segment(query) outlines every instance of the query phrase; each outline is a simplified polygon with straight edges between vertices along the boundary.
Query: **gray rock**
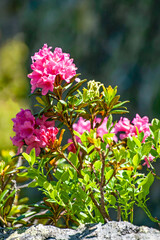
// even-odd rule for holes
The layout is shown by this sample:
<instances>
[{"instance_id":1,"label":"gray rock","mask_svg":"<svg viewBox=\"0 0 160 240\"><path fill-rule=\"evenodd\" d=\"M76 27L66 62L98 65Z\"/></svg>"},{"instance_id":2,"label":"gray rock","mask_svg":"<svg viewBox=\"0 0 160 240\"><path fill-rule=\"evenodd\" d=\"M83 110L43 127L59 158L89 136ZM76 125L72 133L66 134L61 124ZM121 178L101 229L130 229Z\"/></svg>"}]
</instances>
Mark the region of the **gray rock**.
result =
<instances>
[{"instance_id":1,"label":"gray rock","mask_svg":"<svg viewBox=\"0 0 160 240\"><path fill-rule=\"evenodd\" d=\"M128 222L117 222L113 221L105 224L89 224L80 227L76 230L70 229L63 229L57 228L53 226L47 226L40 224L36 226L33 226L27 229L24 228L17 230L13 233L9 231L10 236L6 237L7 231L3 236L3 238L1 234L0 239L15 240L90 240L88 239L97 240L160 240L160 231L152 228L144 227L145 226L139 227L134 225Z\"/></svg>"}]
</instances>

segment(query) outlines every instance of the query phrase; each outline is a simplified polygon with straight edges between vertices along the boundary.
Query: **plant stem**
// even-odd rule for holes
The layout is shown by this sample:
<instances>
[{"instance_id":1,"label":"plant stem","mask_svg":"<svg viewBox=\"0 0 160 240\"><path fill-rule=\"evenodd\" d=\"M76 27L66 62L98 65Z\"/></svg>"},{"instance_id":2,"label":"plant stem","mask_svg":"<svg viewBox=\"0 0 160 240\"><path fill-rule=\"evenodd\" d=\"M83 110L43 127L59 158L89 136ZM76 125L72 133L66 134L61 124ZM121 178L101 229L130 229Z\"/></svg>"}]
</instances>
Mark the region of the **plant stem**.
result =
<instances>
[{"instance_id":1,"label":"plant stem","mask_svg":"<svg viewBox=\"0 0 160 240\"><path fill-rule=\"evenodd\" d=\"M47 162L45 165L46 170L51 181L55 181L54 180L50 172L50 167L49 169Z\"/></svg>"},{"instance_id":2,"label":"plant stem","mask_svg":"<svg viewBox=\"0 0 160 240\"><path fill-rule=\"evenodd\" d=\"M60 149L57 149L57 152L70 164L76 171L80 177L82 177L81 173L79 171L73 164L63 153L63 152L60 151Z\"/></svg>"},{"instance_id":3,"label":"plant stem","mask_svg":"<svg viewBox=\"0 0 160 240\"><path fill-rule=\"evenodd\" d=\"M102 122L103 124L104 119L106 116L105 114L102 118L100 123L96 123L96 127L97 129L100 125L101 127Z\"/></svg>"},{"instance_id":4,"label":"plant stem","mask_svg":"<svg viewBox=\"0 0 160 240\"><path fill-rule=\"evenodd\" d=\"M105 160L105 156L103 152L99 151L101 162L102 160L101 175L100 187L101 199L101 212L104 219L111 220L111 219L107 212L106 211L105 207L104 194L104 184L105 180L104 176Z\"/></svg>"},{"instance_id":5,"label":"plant stem","mask_svg":"<svg viewBox=\"0 0 160 240\"><path fill-rule=\"evenodd\" d=\"M0 221L7 227L8 227L7 223L0 215Z\"/></svg>"},{"instance_id":6,"label":"plant stem","mask_svg":"<svg viewBox=\"0 0 160 240\"><path fill-rule=\"evenodd\" d=\"M68 126L69 129L71 133L72 137L73 143L76 149L76 151L78 151L78 147L75 135L74 135L72 127ZM82 168L82 166L83 162L79 151L78 153L78 157L80 165L78 169L79 170L83 169Z\"/></svg>"}]
</instances>

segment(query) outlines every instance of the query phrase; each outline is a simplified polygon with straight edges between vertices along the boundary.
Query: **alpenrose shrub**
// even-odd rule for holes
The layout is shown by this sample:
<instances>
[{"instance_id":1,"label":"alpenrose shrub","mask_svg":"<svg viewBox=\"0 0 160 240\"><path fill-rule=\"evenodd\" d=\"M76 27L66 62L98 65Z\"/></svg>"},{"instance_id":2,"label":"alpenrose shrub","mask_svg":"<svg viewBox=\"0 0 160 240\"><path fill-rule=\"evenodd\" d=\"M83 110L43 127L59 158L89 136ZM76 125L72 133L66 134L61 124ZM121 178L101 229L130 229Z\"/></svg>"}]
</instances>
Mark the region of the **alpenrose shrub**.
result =
<instances>
[{"instance_id":1,"label":"alpenrose shrub","mask_svg":"<svg viewBox=\"0 0 160 240\"><path fill-rule=\"evenodd\" d=\"M121 115L128 112L124 105L128 101L120 102L120 97L117 93L117 87L113 88L110 86L106 88L102 83L94 81L88 81L87 88L79 89L86 80L80 80L74 63L69 54L65 53L59 48L55 48L53 53L46 43L32 58L32 63L31 67L33 71L28 75L31 80L31 84L32 88L31 93L36 96L37 104L39 108L39 112L33 115L29 109L21 110L13 120L14 124L13 129L16 135L11 139L14 145L18 147L17 157L22 156L27 162L23 166L19 167L19 176L24 176L32 180L27 187L36 187L43 192L45 196L40 204L33 205L34 211L29 221L33 223L33 219L40 218L45 219L45 223L59 226L63 218L63 223L66 227L79 225L81 223L89 223L106 222L112 220L111 212L117 211L117 220L124 220L133 222L134 212L135 205L141 207L152 221L159 222L156 217L153 217L147 207L148 194L151 186L157 176L154 164L160 158L160 121L157 119L153 119L150 124L148 117L141 117L137 114L132 121L122 116L118 122L113 121L113 115L117 113ZM68 140L65 144L63 138L66 127L68 129L67 136ZM45 214L41 212L41 209L45 210ZM147 170L145 175L143 168Z\"/></svg>"}]
</instances>

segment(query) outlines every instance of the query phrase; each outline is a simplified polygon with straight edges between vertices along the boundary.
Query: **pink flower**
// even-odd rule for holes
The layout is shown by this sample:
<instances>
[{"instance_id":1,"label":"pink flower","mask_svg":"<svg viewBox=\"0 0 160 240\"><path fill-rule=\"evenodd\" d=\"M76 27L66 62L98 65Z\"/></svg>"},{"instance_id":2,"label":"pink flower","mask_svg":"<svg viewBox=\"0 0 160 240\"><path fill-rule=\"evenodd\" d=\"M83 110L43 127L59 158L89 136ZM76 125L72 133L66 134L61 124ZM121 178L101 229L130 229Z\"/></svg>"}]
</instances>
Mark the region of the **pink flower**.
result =
<instances>
[{"instance_id":1,"label":"pink flower","mask_svg":"<svg viewBox=\"0 0 160 240\"><path fill-rule=\"evenodd\" d=\"M43 144L41 143L40 138L35 135L32 135L32 137L28 139L25 139L25 142L27 146L26 151L27 154L29 154L32 149L35 148L36 154L36 156L40 156L39 155L41 151L41 148ZM44 146L45 148L45 145Z\"/></svg>"},{"instance_id":2,"label":"pink flower","mask_svg":"<svg viewBox=\"0 0 160 240\"><path fill-rule=\"evenodd\" d=\"M82 135L85 131L90 131L91 127L90 121L88 119L87 121L81 117L80 117L78 121L78 122L73 124L73 128L74 130ZM76 150L74 144L72 144L68 147L68 151L75 152L76 152ZM77 136L76 135L76 140L77 142L81 142L80 138ZM68 139L68 143L73 142L72 139Z\"/></svg>"},{"instance_id":3,"label":"pink flower","mask_svg":"<svg viewBox=\"0 0 160 240\"><path fill-rule=\"evenodd\" d=\"M34 131L34 127L31 123L30 121L25 121L23 125L21 125L19 129L20 135L22 138L29 138L31 135L32 137L32 135Z\"/></svg>"},{"instance_id":4,"label":"pink flower","mask_svg":"<svg viewBox=\"0 0 160 240\"><path fill-rule=\"evenodd\" d=\"M144 137L143 138L142 143L144 143L147 137L150 136L151 133L149 127L150 125L148 117L145 116L141 118L137 113L136 116L132 121L132 125L130 122L127 118L121 118L118 123L117 123L115 127L116 133L121 132L125 132L120 134L120 138L121 140L125 138L134 136L137 137L137 129L139 133L143 132L144 133ZM145 163L142 165L147 165L148 168L150 168L149 161L152 161L154 157L150 154L149 153L149 157L145 157L144 159Z\"/></svg>"},{"instance_id":5,"label":"pink flower","mask_svg":"<svg viewBox=\"0 0 160 240\"><path fill-rule=\"evenodd\" d=\"M44 143L45 141L45 143L48 148L52 148L54 142L56 138L57 132L58 134L58 129L55 127L51 127L47 128L43 126L42 126L40 130L40 138Z\"/></svg>"},{"instance_id":6,"label":"pink flower","mask_svg":"<svg viewBox=\"0 0 160 240\"><path fill-rule=\"evenodd\" d=\"M20 153L23 145L24 145L24 138L29 138L33 133L34 129L35 119L33 115L32 115L30 110L28 109L25 110L21 109L21 110L18 114L17 112L16 118L13 118L12 120L14 123L13 127L13 131L16 132L16 136L15 136L12 138L11 139L14 145L18 147L18 153Z\"/></svg>"},{"instance_id":7,"label":"pink flower","mask_svg":"<svg viewBox=\"0 0 160 240\"><path fill-rule=\"evenodd\" d=\"M33 72L27 76L31 78L32 92L31 90L32 94L36 88L41 88L42 90L42 95L46 95L49 91L53 91L55 78L58 74L60 76L61 80L65 80L68 84L69 83L71 78L76 75L76 73L77 67L76 69L74 62L73 64L73 59L70 59L70 55L66 53L63 53L61 48L55 48L54 52L51 51L51 47L48 47L47 44L44 44L43 48L38 51L40 52L36 52L32 58L32 61L31 68ZM79 79L76 80L79 81Z\"/></svg>"},{"instance_id":8,"label":"pink flower","mask_svg":"<svg viewBox=\"0 0 160 240\"><path fill-rule=\"evenodd\" d=\"M55 122L53 121L48 121L48 118L44 116L44 115L40 118L35 119L30 110L28 109L25 110L21 109L21 110L16 116L16 118L12 119L14 123L13 130L17 133L15 134L17 135L12 138L11 138L13 145L17 146L18 148L18 154L22 151L22 147L26 145L26 152L29 153L34 148L35 148L37 157L40 153L42 148L49 147L55 141L58 130L55 126Z\"/></svg>"},{"instance_id":9,"label":"pink flower","mask_svg":"<svg viewBox=\"0 0 160 240\"><path fill-rule=\"evenodd\" d=\"M18 133L17 135L12 138L11 138L13 145L17 146L18 148L17 154L20 154L22 147L24 144L23 137L22 139Z\"/></svg>"},{"instance_id":10,"label":"pink flower","mask_svg":"<svg viewBox=\"0 0 160 240\"><path fill-rule=\"evenodd\" d=\"M73 129L82 135L85 131L86 131L90 132L91 128L91 125L89 120L86 120L81 117L80 117L78 121L78 122L73 124ZM103 138L103 135L108 133L107 127L106 126L108 118L106 116L103 121L101 125L97 128L97 137L99 137ZM68 151L75 152L76 152L76 150L74 144L72 144L68 147ZM99 118L95 118L94 121L93 126L95 129L96 123L100 123L101 121L101 119ZM77 136L76 135L76 140L77 142L81 142L80 138ZM117 137L115 135L113 138L114 141L117 141ZM73 142L71 138L70 140L69 138L68 143ZM115 132L114 127L111 132L113 133Z\"/></svg>"},{"instance_id":11,"label":"pink flower","mask_svg":"<svg viewBox=\"0 0 160 240\"><path fill-rule=\"evenodd\" d=\"M144 137L142 142L144 142L146 138L150 135L150 131L149 127L150 125L148 117L145 117L141 118L137 113L136 116L133 120L131 125L130 121L126 118L122 118L122 116L119 121L115 126L115 129L116 133L121 132L125 132L120 134L120 139L122 139L126 138L130 136L136 136L137 138L137 128L139 132L139 133L144 132Z\"/></svg>"},{"instance_id":12,"label":"pink flower","mask_svg":"<svg viewBox=\"0 0 160 240\"><path fill-rule=\"evenodd\" d=\"M13 131L15 132L19 132L20 128L22 125L23 124L26 122L28 122L29 123L30 121L30 126L34 126L35 122L35 119L30 110L28 109L25 110L21 109L21 110L18 114L17 112L16 118L13 118L12 121L14 122Z\"/></svg>"},{"instance_id":13,"label":"pink flower","mask_svg":"<svg viewBox=\"0 0 160 240\"><path fill-rule=\"evenodd\" d=\"M139 133L142 132L144 132L144 137L142 142L144 142L147 137L150 136L151 133L150 132L149 126L151 125L149 122L149 118L145 116L141 118L138 114L136 114L136 118L134 118L132 122L134 125L134 126L138 128ZM134 128L134 132L136 133L136 128Z\"/></svg>"},{"instance_id":14,"label":"pink flower","mask_svg":"<svg viewBox=\"0 0 160 240\"><path fill-rule=\"evenodd\" d=\"M152 161L153 161L154 158L150 153L149 156L144 158L145 163L144 161L143 165L147 165L148 168L150 168L150 166L149 162Z\"/></svg>"},{"instance_id":15,"label":"pink flower","mask_svg":"<svg viewBox=\"0 0 160 240\"><path fill-rule=\"evenodd\" d=\"M88 119L87 121L81 117L80 117L78 121L78 122L73 124L73 129L82 135L85 131L90 131L91 127L90 121Z\"/></svg>"},{"instance_id":16,"label":"pink flower","mask_svg":"<svg viewBox=\"0 0 160 240\"><path fill-rule=\"evenodd\" d=\"M130 123L130 120L127 118L123 118L121 117L119 121L115 126L115 130L116 132L123 131L130 131L131 126L132 127Z\"/></svg>"},{"instance_id":17,"label":"pink flower","mask_svg":"<svg viewBox=\"0 0 160 240\"><path fill-rule=\"evenodd\" d=\"M45 126L46 128L55 126L55 122L53 121L47 121L48 119L48 117L45 117L44 115L42 116L41 117L36 119L36 125L39 126Z\"/></svg>"}]
</instances>

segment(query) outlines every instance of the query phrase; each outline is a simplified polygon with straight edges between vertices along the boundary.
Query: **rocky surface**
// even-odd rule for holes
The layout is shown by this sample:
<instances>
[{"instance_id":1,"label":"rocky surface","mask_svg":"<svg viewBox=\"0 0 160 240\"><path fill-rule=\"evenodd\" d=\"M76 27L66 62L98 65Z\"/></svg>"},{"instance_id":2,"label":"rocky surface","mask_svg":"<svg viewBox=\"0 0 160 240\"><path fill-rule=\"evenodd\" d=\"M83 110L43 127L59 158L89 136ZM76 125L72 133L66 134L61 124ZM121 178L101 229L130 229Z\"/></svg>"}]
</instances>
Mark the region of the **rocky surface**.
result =
<instances>
[{"instance_id":1,"label":"rocky surface","mask_svg":"<svg viewBox=\"0 0 160 240\"><path fill-rule=\"evenodd\" d=\"M8 230L0 228L0 240L5 240L3 239L12 240L90 240L146 240L160 240L160 231L155 229L142 226L142 227L135 226L128 222L115 222L113 221L103 225L102 223L96 224L89 224L81 227L76 230L70 229L63 229L57 228L53 226L47 226L40 224L36 226L33 226L27 229L25 228L19 229L14 232L12 230Z\"/></svg>"}]
</instances>

